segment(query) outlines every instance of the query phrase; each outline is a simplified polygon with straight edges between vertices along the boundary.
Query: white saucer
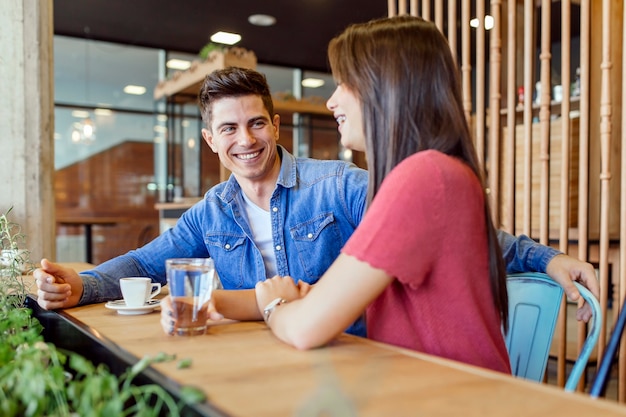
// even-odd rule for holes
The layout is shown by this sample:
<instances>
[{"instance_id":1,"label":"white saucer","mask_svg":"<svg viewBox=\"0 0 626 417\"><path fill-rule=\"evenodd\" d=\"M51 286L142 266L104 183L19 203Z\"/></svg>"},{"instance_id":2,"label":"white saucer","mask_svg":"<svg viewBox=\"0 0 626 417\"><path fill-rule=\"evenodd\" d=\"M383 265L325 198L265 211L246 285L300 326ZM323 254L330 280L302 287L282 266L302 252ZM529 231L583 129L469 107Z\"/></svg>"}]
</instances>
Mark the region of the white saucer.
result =
<instances>
[{"instance_id":1,"label":"white saucer","mask_svg":"<svg viewBox=\"0 0 626 417\"><path fill-rule=\"evenodd\" d=\"M124 300L116 300L114 301L110 301L105 304L105 307L110 309L117 310L118 314L123 315L133 315L146 314L152 312L156 308L160 306L160 300L151 300L147 302L144 306L136 307L130 307L126 305Z\"/></svg>"}]
</instances>

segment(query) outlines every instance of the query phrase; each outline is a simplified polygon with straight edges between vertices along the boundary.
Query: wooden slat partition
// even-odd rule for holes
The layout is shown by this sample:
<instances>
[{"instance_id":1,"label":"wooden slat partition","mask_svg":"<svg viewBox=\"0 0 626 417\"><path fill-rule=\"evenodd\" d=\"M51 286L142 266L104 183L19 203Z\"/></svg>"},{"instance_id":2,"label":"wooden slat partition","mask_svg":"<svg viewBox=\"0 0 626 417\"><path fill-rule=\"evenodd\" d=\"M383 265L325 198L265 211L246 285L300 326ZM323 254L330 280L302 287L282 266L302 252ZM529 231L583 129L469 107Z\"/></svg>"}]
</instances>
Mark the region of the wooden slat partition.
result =
<instances>
[{"instance_id":1,"label":"wooden slat partition","mask_svg":"<svg viewBox=\"0 0 626 417\"><path fill-rule=\"evenodd\" d=\"M621 131L626 128L626 110L622 105L626 95L621 89L626 83L626 57L623 53L626 37L623 24L626 12L622 1L606 0L490 0L487 11L485 0L410 0L388 0L389 15L408 13L431 20L431 7L434 11L434 21L447 37L458 62L461 75L465 114L470 122L480 160L485 166L495 221L502 229L514 234L522 233L597 266L601 291L601 301L605 322L597 349L598 359L602 356L612 321L617 315L626 295L626 264L626 248L619 243L626 240L626 192L626 169L621 168L621 161L626 159L626 146L622 146ZM564 302L556 334L557 384L563 387L567 374L567 363L578 354L571 345L580 349L588 328L583 322L568 326L567 306ZM626 403L626 343L622 343L618 363L618 400ZM576 56L578 60L580 86L577 95L571 93ZM484 23L487 13L494 18L494 27L488 34ZM552 95L554 85L562 85L562 94L557 103ZM478 28L470 28L471 18L478 18ZM538 85L541 93L537 99L532 98ZM517 97L520 86L523 90L523 102ZM587 382L582 381L578 389L583 391ZM576 330L577 334L567 334L567 328ZM578 44L571 40L579 34ZM593 376L592 364L587 375ZM557 32L560 40L551 39ZM560 51L560 59L552 55ZM621 55L620 63L613 60Z\"/></svg>"}]
</instances>

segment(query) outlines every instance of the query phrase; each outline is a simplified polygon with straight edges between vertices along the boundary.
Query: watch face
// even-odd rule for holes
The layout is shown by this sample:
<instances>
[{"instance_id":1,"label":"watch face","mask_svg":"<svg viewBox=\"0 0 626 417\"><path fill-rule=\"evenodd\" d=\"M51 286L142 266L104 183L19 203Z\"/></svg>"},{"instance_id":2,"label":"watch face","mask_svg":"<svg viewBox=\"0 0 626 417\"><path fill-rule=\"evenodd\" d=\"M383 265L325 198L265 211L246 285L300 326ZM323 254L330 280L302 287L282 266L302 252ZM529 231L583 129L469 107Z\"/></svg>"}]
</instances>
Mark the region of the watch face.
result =
<instances>
[{"instance_id":1,"label":"watch face","mask_svg":"<svg viewBox=\"0 0 626 417\"><path fill-rule=\"evenodd\" d=\"M264 311L266 311L270 310L274 308L280 303L283 301L282 299L278 298L273 300L265 307Z\"/></svg>"},{"instance_id":2,"label":"watch face","mask_svg":"<svg viewBox=\"0 0 626 417\"><path fill-rule=\"evenodd\" d=\"M283 304L287 301L281 298L277 298L273 300L264 308L263 314L266 322L277 305Z\"/></svg>"}]
</instances>

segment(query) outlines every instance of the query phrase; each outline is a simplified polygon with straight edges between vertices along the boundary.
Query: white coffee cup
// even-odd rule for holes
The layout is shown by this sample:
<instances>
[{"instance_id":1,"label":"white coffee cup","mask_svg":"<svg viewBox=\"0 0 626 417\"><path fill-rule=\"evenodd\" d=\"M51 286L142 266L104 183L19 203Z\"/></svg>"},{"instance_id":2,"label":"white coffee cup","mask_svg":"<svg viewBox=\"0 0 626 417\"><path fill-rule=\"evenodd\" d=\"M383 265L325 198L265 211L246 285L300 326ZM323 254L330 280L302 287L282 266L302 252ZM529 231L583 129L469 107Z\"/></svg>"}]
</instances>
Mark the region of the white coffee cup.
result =
<instances>
[{"instance_id":1,"label":"white coffee cup","mask_svg":"<svg viewBox=\"0 0 626 417\"><path fill-rule=\"evenodd\" d=\"M120 287L125 303L127 307L142 307L150 300L160 293L161 289L161 283L152 283L150 278L142 277L128 277L120 279Z\"/></svg>"}]
</instances>

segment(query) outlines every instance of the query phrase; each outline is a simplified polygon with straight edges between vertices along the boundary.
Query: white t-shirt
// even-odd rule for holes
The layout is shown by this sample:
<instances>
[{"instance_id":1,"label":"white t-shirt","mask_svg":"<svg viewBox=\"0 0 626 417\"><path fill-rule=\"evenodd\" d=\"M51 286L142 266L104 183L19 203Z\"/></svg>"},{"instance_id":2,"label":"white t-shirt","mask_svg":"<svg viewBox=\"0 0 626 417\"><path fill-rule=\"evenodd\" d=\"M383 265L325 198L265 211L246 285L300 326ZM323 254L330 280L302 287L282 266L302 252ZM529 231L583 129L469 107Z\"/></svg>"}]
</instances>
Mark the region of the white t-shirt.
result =
<instances>
[{"instance_id":1,"label":"white t-shirt","mask_svg":"<svg viewBox=\"0 0 626 417\"><path fill-rule=\"evenodd\" d=\"M277 275L277 264L272 237L271 220L270 212L262 209L254 203L242 192L245 204L244 205L252 234L252 239L261 253L263 258L267 278Z\"/></svg>"}]
</instances>

